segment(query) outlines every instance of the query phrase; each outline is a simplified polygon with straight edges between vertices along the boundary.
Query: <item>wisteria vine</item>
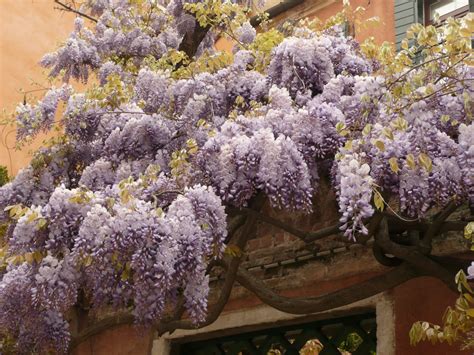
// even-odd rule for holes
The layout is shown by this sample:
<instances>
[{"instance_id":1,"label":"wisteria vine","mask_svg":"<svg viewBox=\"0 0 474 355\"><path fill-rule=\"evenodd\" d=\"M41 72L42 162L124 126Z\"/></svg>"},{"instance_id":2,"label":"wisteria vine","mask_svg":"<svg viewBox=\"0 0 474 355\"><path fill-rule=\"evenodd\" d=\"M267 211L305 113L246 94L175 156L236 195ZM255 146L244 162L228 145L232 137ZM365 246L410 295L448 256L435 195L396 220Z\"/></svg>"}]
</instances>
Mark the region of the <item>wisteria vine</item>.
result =
<instances>
[{"instance_id":1,"label":"wisteria vine","mask_svg":"<svg viewBox=\"0 0 474 355\"><path fill-rule=\"evenodd\" d=\"M80 9L96 17L96 24L78 17L72 35L56 52L46 55L40 63L50 69L50 77L62 79L66 84L49 90L37 104L23 104L17 108L18 140L30 138L54 125L59 105L66 106L58 123L65 132L55 144L37 151L30 165L19 172L13 181L0 188L1 219L8 224L0 284L0 331L14 338L17 352L51 350L66 354L71 335L67 323L68 312L80 299L95 311L107 307L130 310L140 324L153 325L183 297L186 312L197 325L206 318L209 285L207 265L224 253L227 234L226 206L244 207L261 191L274 208L310 212L315 204L320 179L330 179L338 197L343 234L354 240L367 232L367 224L376 209L392 201L406 218L419 219L452 201L474 204L474 126L472 122L474 70L458 60L458 52L437 68L447 74L440 80L425 74L425 67L405 69L403 81L386 69L383 59L372 55L337 26L321 30L297 25L286 38L277 29L259 33L244 19L240 5L223 1L224 16L198 6L201 2L155 1L87 0ZM191 58L178 50L182 40L197 26L212 28ZM231 57L215 50L212 40L217 32L237 41ZM92 75L97 78L86 92L76 92L66 83L72 79L87 82ZM404 82L416 82L418 86L407 95Z\"/></svg>"}]
</instances>

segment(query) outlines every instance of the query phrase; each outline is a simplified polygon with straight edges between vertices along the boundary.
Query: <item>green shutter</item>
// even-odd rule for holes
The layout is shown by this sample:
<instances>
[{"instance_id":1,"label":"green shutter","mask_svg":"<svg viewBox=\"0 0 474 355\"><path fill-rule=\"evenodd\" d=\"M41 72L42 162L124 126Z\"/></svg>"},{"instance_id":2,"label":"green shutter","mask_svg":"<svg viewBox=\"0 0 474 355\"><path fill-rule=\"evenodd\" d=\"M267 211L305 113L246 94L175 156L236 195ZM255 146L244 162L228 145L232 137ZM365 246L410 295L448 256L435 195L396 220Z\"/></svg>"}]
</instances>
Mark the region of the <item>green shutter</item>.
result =
<instances>
[{"instance_id":1,"label":"green shutter","mask_svg":"<svg viewBox=\"0 0 474 355\"><path fill-rule=\"evenodd\" d=\"M395 26L395 43L398 50L400 48L400 44L403 38L405 38L407 29L414 23L418 22L422 22L423 16L423 6L422 1L414 0L394 0Z\"/></svg>"}]
</instances>

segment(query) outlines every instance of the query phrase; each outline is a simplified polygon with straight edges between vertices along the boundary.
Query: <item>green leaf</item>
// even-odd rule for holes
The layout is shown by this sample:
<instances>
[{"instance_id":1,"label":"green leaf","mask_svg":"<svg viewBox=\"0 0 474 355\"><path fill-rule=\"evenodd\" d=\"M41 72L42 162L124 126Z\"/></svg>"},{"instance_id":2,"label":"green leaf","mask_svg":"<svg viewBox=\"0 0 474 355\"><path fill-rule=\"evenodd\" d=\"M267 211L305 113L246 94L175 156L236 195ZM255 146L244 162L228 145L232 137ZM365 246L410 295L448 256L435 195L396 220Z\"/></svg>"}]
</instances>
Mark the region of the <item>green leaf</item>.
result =
<instances>
[{"instance_id":1,"label":"green leaf","mask_svg":"<svg viewBox=\"0 0 474 355\"><path fill-rule=\"evenodd\" d=\"M405 131L406 130L408 126L408 122L403 118L401 117L399 117L396 119L391 123L392 127L396 129L401 131Z\"/></svg>"},{"instance_id":2,"label":"green leaf","mask_svg":"<svg viewBox=\"0 0 474 355\"><path fill-rule=\"evenodd\" d=\"M342 130L346 128L346 126L344 122L339 121L336 125L336 130L338 133L342 131Z\"/></svg>"},{"instance_id":3,"label":"green leaf","mask_svg":"<svg viewBox=\"0 0 474 355\"><path fill-rule=\"evenodd\" d=\"M40 218L37 223L38 230L39 229L40 229L44 228L47 224L47 220L44 218Z\"/></svg>"},{"instance_id":4,"label":"green leaf","mask_svg":"<svg viewBox=\"0 0 474 355\"><path fill-rule=\"evenodd\" d=\"M384 142L380 140L376 140L374 143L375 146L381 151L385 151L385 146Z\"/></svg>"},{"instance_id":5,"label":"green leaf","mask_svg":"<svg viewBox=\"0 0 474 355\"><path fill-rule=\"evenodd\" d=\"M224 253L233 257L239 257L243 255L242 251L238 246L230 244L229 246L228 244L224 252Z\"/></svg>"},{"instance_id":6,"label":"green leaf","mask_svg":"<svg viewBox=\"0 0 474 355\"><path fill-rule=\"evenodd\" d=\"M352 150L353 145L353 141L351 140L347 140L344 146L344 149L348 150Z\"/></svg>"},{"instance_id":7,"label":"green leaf","mask_svg":"<svg viewBox=\"0 0 474 355\"><path fill-rule=\"evenodd\" d=\"M394 138L392 131L392 130L386 127L382 129L382 134L386 137L391 140L395 139Z\"/></svg>"},{"instance_id":8,"label":"green leaf","mask_svg":"<svg viewBox=\"0 0 474 355\"><path fill-rule=\"evenodd\" d=\"M450 116L448 115L442 115L441 118L440 118L443 123L447 123L450 119Z\"/></svg>"},{"instance_id":9,"label":"green leaf","mask_svg":"<svg viewBox=\"0 0 474 355\"><path fill-rule=\"evenodd\" d=\"M36 251L33 253L33 257L36 263L38 264L42 261L43 257L43 255L40 251Z\"/></svg>"},{"instance_id":10,"label":"green leaf","mask_svg":"<svg viewBox=\"0 0 474 355\"><path fill-rule=\"evenodd\" d=\"M372 124L367 124L364 128L362 132L363 135L365 136L369 135L372 129Z\"/></svg>"},{"instance_id":11,"label":"green leaf","mask_svg":"<svg viewBox=\"0 0 474 355\"><path fill-rule=\"evenodd\" d=\"M413 154L408 154L406 157L406 162L409 168L412 169L412 170L416 168L415 158L414 158Z\"/></svg>"},{"instance_id":12,"label":"green leaf","mask_svg":"<svg viewBox=\"0 0 474 355\"><path fill-rule=\"evenodd\" d=\"M129 279L130 275L130 270L126 269L122 272L121 276L121 280L123 281L127 281Z\"/></svg>"},{"instance_id":13,"label":"green leaf","mask_svg":"<svg viewBox=\"0 0 474 355\"><path fill-rule=\"evenodd\" d=\"M468 316L472 318L474 318L474 308L469 308L471 309L468 309L465 311Z\"/></svg>"},{"instance_id":14,"label":"green leaf","mask_svg":"<svg viewBox=\"0 0 474 355\"><path fill-rule=\"evenodd\" d=\"M471 240L472 240L474 231L474 222L470 222L465 226L464 231L464 238Z\"/></svg>"},{"instance_id":15,"label":"green leaf","mask_svg":"<svg viewBox=\"0 0 474 355\"><path fill-rule=\"evenodd\" d=\"M33 264L34 260L33 252L32 254L31 252L29 253L24 254L24 258L27 263L32 264Z\"/></svg>"},{"instance_id":16,"label":"green leaf","mask_svg":"<svg viewBox=\"0 0 474 355\"><path fill-rule=\"evenodd\" d=\"M16 207L19 206L18 204L16 205L10 205L4 208L5 213L6 212L10 211Z\"/></svg>"},{"instance_id":17,"label":"green leaf","mask_svg":"<svg viewBox=\"0 0 474 355\"><path fill-rule=\"evenodd\" d=\"M130 262L127 262L125 265L125 267L121 275L121 280L124 281L128 281L126 280L130 279L131 273L131 266Z\"/></svg>"},{"instance_id":18,"label":"green leaf","mask_svg":"<svg viewBox=\"0 0 474 355\"><path fill-rule=\"evenodd\" d=\"M377 209L381 211L385 210L384 209L384 202L383 198L380 193L376 189L374 192L374 203Z\"/></svg>"},{"instance_id":19,"label":"green leaf","mask_svg":"<svg viewBox=\"0 0 474 355\"><path fill-rule=\"evenodd\" d=\"M160 207L159 207L155 209L155 211L158 216L159 217L161 218L163 216L164 212L162 208Z\"/></svg>"},{"instance_id":20,"label":"green leaf","mask_svg":"<svg viewBox=\"0 0 474 355\"><path fill-rule=\"evenodd\" d=\"M91 255L87 255L83 260L83 262L84 266L88 267L92 264L93 260L93 257Z\"/></svg>"},{"instance_id":21,"label":"green leaf","mask_svg":"<svg viewBox=\"0 0 474 355\"><path fill-rule=\"evenodd\" d=\"M427 172L431 172L432 170L432 161L430 157L426 154L421 152L418 158L420 164Z\"/></svg>"},{"instance_id":22,"label":"green leaf","mask_svg":"<svg viewBox=\"0 0 474 355\"><path fill-rule=\"evenodd\" d=\"M393 157L389 159L389 162L391 170L395 173L399 173L397 172L400 171L398 164L398 161L396 157Z\"/></svg>"},{"instance_id":23,"label":"green leaf","mask_svg":"<svg viewBox=\"0 0 474 355\"><path fill-rule=\"evenodd\" d=\"M24 208L21 204L18 204L14 205L8 206L3 210L7 212L8 210L10 218L14 219L18 219L22 217L29 209L28 208Z\"/></svg>"},{"instance_id":24,"label":"green leaf","mask_svg":"<svg viewBox=\"0 0 474 355\"><path fill-rule=\"evenodd\" d=\"M34 211L30 213L27 218L27 222L30 223L34 221L38 216L37 212Z\"/></svg>"}]
</instances>

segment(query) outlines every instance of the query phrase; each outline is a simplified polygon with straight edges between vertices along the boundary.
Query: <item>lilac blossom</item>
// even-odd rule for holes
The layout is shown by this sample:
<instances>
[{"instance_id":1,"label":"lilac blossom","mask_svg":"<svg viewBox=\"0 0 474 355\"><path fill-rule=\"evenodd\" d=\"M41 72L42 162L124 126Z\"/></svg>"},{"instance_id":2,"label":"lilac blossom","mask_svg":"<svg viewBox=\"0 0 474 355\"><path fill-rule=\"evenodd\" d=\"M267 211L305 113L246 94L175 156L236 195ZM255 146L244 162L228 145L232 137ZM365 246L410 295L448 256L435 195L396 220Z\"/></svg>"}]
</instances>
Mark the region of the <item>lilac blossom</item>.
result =
<instances>
[{"instance_id":1,"label":"lilac blossom","mask_svg":"<svg viewBox=\"0 0 474 355\"><path fill-rule=\"evenodd\" d=\"M47 91L44 97L34 106L28 103L25 103L18 106L16 110L17 134L17 139L20 140L29 137L33 137L41 130L46 131L50 129L54 123L56 112L60 101L67 101L72 89L69 85L65 85L59 88L53 88Z\"/></svg>"}]
</instances>

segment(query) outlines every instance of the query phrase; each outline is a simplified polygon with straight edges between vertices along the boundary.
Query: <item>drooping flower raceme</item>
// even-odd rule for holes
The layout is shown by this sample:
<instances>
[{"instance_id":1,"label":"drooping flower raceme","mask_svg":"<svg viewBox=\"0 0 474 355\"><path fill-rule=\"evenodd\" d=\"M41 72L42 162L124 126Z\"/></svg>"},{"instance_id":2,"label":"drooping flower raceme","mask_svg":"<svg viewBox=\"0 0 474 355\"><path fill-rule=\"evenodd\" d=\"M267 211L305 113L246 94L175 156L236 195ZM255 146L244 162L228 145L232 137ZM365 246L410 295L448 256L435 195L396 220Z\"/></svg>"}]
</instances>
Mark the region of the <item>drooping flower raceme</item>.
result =
<instances>
[{"instance_id":1,"label":"drooping flower raceme","mask_svg":"<svg viewBox=\"0 0 474 355\"><path fill-rule=\"evenodd\" d=\"M369 165L360 161L360 157L356 156L347 155L338 163L339 197L339 201L340 211L342 215L341 222L345 224L341 228L345 231L345 235L352 238L358 233L366 234L367 230L364 224L364 220L372 216L374 210L371 204L372 194L372 186L373 180L369 173L371 169Z\"/></svg>"}]
</instances>

